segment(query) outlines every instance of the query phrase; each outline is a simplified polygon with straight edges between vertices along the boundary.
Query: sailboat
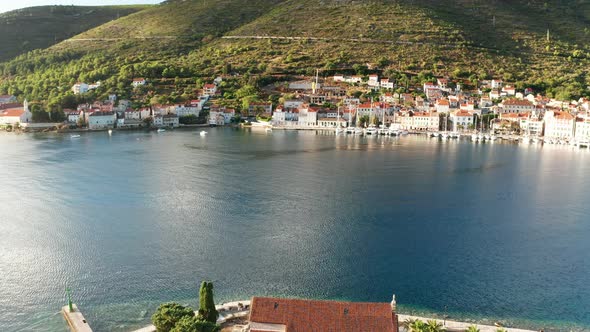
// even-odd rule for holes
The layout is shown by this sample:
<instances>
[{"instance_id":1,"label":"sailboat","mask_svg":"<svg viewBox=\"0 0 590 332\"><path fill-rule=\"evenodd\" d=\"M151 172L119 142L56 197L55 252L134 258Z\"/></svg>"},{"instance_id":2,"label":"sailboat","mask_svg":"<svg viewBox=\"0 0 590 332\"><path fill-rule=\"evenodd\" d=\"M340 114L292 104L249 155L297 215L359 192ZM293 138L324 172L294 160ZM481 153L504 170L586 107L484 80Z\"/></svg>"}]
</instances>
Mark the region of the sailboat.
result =
<instances>
[{"instance_id":1,"label":"sailboat","mask_svg":"<svg viewBox=\"0 0 590 332\"><path fill-rule=\"evenodd\" d=\"M338 135L342 133L342 129L340 125L340 106L338 106L337 115L336 129L335 131L336 135Z\"/></svg>"}]
</instances>

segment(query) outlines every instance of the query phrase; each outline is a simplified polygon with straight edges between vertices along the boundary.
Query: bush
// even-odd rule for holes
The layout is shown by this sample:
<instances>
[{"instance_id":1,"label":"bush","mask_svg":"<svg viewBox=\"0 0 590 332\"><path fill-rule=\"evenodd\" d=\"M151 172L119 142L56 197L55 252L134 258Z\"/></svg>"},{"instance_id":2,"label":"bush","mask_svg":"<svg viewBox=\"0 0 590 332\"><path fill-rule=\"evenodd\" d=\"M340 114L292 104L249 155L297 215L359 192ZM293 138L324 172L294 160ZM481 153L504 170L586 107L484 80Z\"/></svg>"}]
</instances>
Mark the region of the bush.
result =
<instances>
[{"instance_id":1,"label":"bush","mask_svg":"<svg viewBox=\"0 0 590 332\"><path fill-rule=\"evenodd\" d=\"M177 303L171 302L160 305L156 312L152 317L152 323L155 325L157 332L170 332L174 328L176 324L184 318L188 317L189 318L194 317L194 312L191 308L185 307Z\"/></svg>"},{"instance_id":2,"label":"bush","mask_svg":"<svg viewBox=\"0 0 590 332\"><path fill-rule=\"evenodd\" d=\"M170 332L217 332L221 331L220 327L216 324L210 322L199 320L195 317L183 317Z\"/></svg>"}]
</instances>

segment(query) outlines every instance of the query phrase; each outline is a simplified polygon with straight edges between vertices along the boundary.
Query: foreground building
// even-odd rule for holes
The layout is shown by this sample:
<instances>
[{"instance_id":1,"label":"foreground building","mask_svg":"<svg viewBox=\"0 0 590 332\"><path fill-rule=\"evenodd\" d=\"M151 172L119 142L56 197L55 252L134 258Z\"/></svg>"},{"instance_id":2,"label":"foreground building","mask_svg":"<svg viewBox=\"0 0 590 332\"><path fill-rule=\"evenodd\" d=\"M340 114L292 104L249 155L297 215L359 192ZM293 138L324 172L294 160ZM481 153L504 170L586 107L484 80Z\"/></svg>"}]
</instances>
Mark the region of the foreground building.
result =
<instances>
[{"instance_id":1,"label":"foreground building","mask_svg":"<svg viewBox=\"0 0 590 332\"><path fill-rule=\"evenodd\" d=\"M398 332L398 326L395 300L390 303L363 303L332 301L254 297L251 303L249 332L312 332L335 331L360 332Z\"/></svg>"}]
</instances>

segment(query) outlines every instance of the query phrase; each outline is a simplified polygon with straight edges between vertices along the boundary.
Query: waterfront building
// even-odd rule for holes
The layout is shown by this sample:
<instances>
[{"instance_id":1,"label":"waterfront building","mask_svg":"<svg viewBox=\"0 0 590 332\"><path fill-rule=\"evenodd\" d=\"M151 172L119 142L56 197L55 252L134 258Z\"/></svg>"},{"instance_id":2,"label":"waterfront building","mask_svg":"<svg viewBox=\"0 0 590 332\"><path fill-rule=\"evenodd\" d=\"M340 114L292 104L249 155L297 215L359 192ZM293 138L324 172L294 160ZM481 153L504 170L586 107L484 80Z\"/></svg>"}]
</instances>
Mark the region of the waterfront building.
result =
<instances>
[{"instance_id":1,"label":"waterfront building","mask_svg":"<svg viewBox=\"0 0 590 332\"><path fill-rule=\"evenodd\" d=\"M581 117L577 117L576 119L575 130L575 137L576 141L581 142L590 142L590 117L586 114Z\"/></svg>"},{"instance_id":2,"label":"waterfront building","mask_svg":"<svg viewBox=\"0 0 590 332\"><path fill-rule=\"evenodd\" d=\"M28 106L28 102L25 100L24 104L10 103L0 105L0 125L5 125L26 124L32 121L32 115L30 111Z\"/></svg>"},{"instance_id":3,"label":"waterfront building","mask_svg":"<svg viewBox=\"0 0 590 332\"><path fill-rule=\"evenodd\" d=\"M268 102L251 102L248 107L248 112L249 116L255 116L259 114L270 117L272 113L272 103Z\"/></svg>"},{"instance_id":4,"label":"waterfront building","mask_svg":"<svg viewBox=\"0 0 590 332\"><path fill-rule=\"evenodd\" d=\"M524 100L514 98L508 99L504 101L500 104L502 113L520 113L531 112L535 110L535 105L528 100L524 99Z\"/></svg>"},{"instance_id":5,"label":"waterfront building","mask_svg":"<svg viewBox=\"0 0 590 332\"><path fill-rule=\"evenodd\" d=\"M83 111L77 110L71 110L65 111L64 109L64 113L65 113L67 117L67 121L70 123L76 124L82 117L83 119Z\"/></svg>"},{"instance_id":6,"label":"waterfront building","mask_svg":"<svg viewBox=\"0 0 590 332\"><path fill-rule=\"evenodd\" d=\"M116 120L116 112L108 112L96 111L88 116L88 128L92 130L104 129L113 128L115 124Z\"/></svg>"},{"instance_id":7,"label":"waterfront building","mask_svg":"<svg viewBox=\"0 0 590 332\"><path fill-rule=\"evenodd\" d=\"M319 118L317 122L318 123L318 127L325 128L335 128L339 125L341 127L346 127L347 125L347 121L341 118L335 118L329 117L331 118Z\"/></svg>"},{"instance_id":8,"label":"waterfront building","mask_svg":"<svg viewBox=\"0 0 590 332\"><path fill-rule=\"evenodd\" d=\"M390 303L363 303L335 301L254 297L251 302L249 321L249 332L296 332L319 331L365 331L398 332L398 323L395 300Z\"/></svg>"},{"instance_id":9,"label":"waterfront building","mask_svg":"<svg viewBox=\"0 0 590 332\"><path fill-rule=\"evenodd\" d=\"M440 118L438 112L413 112L409 113L402 117L400 117L401 121L401 127L406 130L433 131L438 131L439 129Z\"/></svg>"},{"instance_id":10,"label":"waterfront building","mask_svg":"<svg viewBox=\"0 0 590 332\"><path fill-rule=\"evenodd\" d=\"M470 112L465 110L459 110L451 114L451 117L450 117L453 124L453 131L464 130L470 129L470 128L473 124L474 126L473 113Z\"/></svg>"},{"instance_id":11,"label":"waterfront building","mask_svg":"<svg viewBox=\"0 0 590 332\"><path fill-rule=\"evenodd\" d=\"M544 116L545 128L545 137L548 138L566 139L570 139L574 136L575 124L575 117L568 112L562 111L547 111Z\"/></svg>"},{"instance_id":12,"label":"waterfront building","mask_svg":"<svg viewBox=\"0 0 590 332\"><path fill-rule=\"evenodd\" d=\"M301 126L315 126L317 125L318 113L318 108L310 107L306 105L299 108L298 117L298 125Z\"/></svg>"},{"instance_id":13,"label":"waterfront building","mask_svg":"<svg viewBox=\"0 0 590 332\"><path fill-rule=\"evenodd\" d=\"M170 127L174 128L179 127L179 118L177 115L173 114L166 114L161 116L162 120L162 126L165 127Z\"/></svg>"}]
</instances>

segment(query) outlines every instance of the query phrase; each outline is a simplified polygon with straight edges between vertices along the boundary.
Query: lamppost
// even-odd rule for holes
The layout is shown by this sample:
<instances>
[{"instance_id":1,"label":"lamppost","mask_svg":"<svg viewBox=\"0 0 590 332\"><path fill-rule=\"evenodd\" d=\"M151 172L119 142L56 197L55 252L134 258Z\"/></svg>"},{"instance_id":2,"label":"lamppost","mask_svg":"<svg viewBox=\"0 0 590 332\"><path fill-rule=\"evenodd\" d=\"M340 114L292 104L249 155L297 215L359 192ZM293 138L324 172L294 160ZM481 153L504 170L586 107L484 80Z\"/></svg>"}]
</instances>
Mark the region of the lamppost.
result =
<instances>
[{"instance_id":1,"label":"lamppost","mask_svg":"<svg viewBox=\"0 0 590 332\"><path fill-rule=\"evenodd\" d=\"M445 305L444 308L443 324L443 326L446 326L446 319L448 318L447 311L448 307L447 309L447 305Z\"/></svg>"}]
</instances>

